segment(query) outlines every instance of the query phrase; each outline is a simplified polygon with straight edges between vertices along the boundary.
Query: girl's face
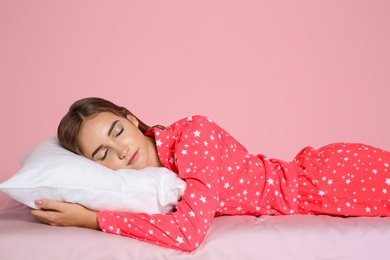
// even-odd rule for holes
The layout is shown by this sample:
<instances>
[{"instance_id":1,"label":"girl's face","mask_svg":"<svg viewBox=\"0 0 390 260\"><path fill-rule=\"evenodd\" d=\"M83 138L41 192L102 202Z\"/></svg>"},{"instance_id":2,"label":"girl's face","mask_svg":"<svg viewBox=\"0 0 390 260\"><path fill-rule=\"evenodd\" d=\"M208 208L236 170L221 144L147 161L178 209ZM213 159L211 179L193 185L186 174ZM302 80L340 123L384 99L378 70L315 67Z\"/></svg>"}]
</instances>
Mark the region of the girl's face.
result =
<instances>
[{"instance_id":1,"label":"girl's face","mask_svg":"<svg viewBox=\"0 0 390 260\"><path fill-rule=\"evenodd\" d=\"M87 158L92 160L112 169L141 169L147 166L153 166L157 167L161 166L154 141L150 138L144 135L138 128L138 120L130 115L124 118L108 112L103 112L92 118L86 120L80 130L79 137L79 145L83 155Z\"/></svg>"}]
</instances>

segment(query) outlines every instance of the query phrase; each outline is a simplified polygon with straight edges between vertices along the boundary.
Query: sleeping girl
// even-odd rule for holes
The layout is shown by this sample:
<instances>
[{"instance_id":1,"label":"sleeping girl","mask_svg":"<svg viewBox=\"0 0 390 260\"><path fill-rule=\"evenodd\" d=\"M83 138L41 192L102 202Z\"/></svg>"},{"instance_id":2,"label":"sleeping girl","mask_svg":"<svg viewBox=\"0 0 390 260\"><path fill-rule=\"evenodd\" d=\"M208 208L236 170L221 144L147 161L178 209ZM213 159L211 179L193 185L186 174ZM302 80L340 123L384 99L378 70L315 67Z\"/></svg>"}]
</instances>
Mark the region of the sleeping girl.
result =
<instances>
[{"instance_id":1,"label":"sleeping girl","mask_svg":"<svg viewBox=\"0 0 390 260\"><path fill-rule=\"evenodd\" d=\"M58 128L58 137L62 146L97 163L113 169L142 169L148 166L165 167L174 172L186 182L186 188L180 200L173 211L164 214L122 213L112 211L94 211L77 204L48 200L38 200L34 203L42 209L31 209L31 214L43 222L55 226L75 226L101 230L105 232L126 236L158 245L185 251L195 250L203 240L214 218L223 215L254 215L323 214L337 216L390 216L390 152L364 144L346 143L338 143L330 144L318 149L307 147L301 150L291 162L268 158L261 154L250 154L243 145L209 118L202 116L193 116L182 119L166 127L158 125L151 127L144 123L127 109L100 98L85 98L75 102L61 121Z\"/></svg>"}]
</instances>

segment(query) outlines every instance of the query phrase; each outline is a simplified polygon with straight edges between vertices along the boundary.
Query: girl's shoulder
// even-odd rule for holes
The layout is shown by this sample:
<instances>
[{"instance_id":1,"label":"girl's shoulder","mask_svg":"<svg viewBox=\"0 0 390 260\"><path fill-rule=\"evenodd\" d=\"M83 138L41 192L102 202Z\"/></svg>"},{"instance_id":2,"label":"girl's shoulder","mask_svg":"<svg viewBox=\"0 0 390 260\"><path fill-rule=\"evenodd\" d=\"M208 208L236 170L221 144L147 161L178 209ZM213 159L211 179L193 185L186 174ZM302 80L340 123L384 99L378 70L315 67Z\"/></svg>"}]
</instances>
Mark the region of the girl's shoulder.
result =
<instances>
[{"instance_id":1,"label":"girl's shoulder","mask_svg":"<svg viewBox=\"0 0 390 260\"><path fill-rule=\"evenodd\" d=\"M155 127L150 128L149 130L145 132L145 135L149 136L172 135L179 134L180 132L191 131L191 129L198 128L211 128L215 125L213 121L209 118L205 116L199 115L195 115L193 116L189 116L181 119L162 129Z\"/></svg>"},{"instance_id":2,"label":"girl's shoulder","mask_svg":"<svg viewBox=\"0 0 390 260\"><path fill-rule=\"evenodd\" d=\"M194 116L189 116L181 119L171 125L174 126L198 126L196 125L202 126L206 125L215 124L213 121L213 120L206 116L200 115L192 115Z\"/></svg>"},{"instance_id":3,"label":"girl's shoulder","mask_svg":"<svg viewBox=\"0 0 390 260\"><path fill-rule=\"evenodd\" d=\"M194 116L189 116L181 119L170 125L166 127L165 131L168 132L177 132L175 133L181 132L192 131L192 130L196 131L196 130L200 131L200 129L213 129L218 126L209 117L201 115L192 115Z\"/></svg>"}]
</instances>

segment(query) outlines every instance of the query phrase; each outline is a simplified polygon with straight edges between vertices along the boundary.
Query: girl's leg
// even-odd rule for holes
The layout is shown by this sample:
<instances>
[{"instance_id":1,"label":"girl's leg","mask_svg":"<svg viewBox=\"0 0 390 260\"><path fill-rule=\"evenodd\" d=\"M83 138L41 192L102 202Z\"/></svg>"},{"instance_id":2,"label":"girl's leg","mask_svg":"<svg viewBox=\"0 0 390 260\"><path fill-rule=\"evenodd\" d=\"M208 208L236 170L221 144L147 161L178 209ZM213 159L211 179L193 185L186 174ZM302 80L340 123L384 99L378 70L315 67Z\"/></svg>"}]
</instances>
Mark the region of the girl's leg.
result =
<instances>
[{"instance_id":1,"label":"girl's leg","mask_svg":"<svg viewBox=\"0 0 390 260\"><path fill-rule=\"evenodd\" d=\"M338 143L326 146L316 150L310 147L304 149L295 157L294 162L298 164L300 182L299 201L299 209L301 214L324 214L344 216L390 216L390 152L367 145L359 144Z\"/></svg>"}]
</instances>

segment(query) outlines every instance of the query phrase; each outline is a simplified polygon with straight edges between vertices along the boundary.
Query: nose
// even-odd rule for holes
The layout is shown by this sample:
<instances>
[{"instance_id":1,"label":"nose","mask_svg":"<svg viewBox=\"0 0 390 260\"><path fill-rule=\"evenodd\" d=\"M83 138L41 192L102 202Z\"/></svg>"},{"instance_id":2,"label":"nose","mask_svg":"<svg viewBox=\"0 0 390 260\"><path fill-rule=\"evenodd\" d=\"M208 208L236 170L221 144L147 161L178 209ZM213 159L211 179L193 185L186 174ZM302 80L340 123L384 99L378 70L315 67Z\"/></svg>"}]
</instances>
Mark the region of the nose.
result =
<instances>
[{"instance_id":1,"label":"nose","mask_svg":"<svg viewBox=\"0 0 390 260\"><path fill-rule=\"evenodd\" d=\"M124 159L127 155L129 151L129 147L126 145L122 144L118 144L117 151L118 157L120 160Z\"/></svg>"}]
</instances>

